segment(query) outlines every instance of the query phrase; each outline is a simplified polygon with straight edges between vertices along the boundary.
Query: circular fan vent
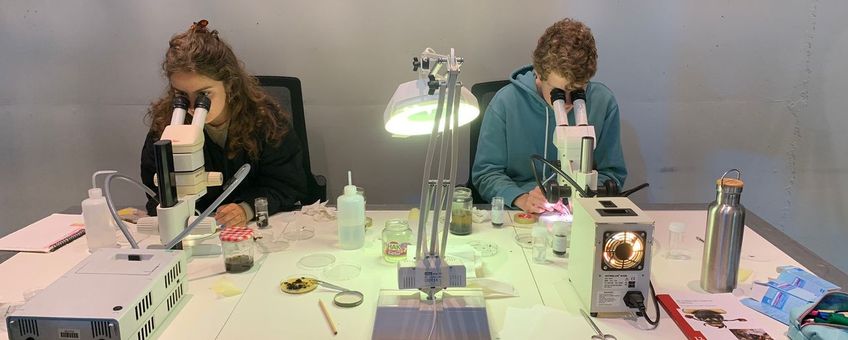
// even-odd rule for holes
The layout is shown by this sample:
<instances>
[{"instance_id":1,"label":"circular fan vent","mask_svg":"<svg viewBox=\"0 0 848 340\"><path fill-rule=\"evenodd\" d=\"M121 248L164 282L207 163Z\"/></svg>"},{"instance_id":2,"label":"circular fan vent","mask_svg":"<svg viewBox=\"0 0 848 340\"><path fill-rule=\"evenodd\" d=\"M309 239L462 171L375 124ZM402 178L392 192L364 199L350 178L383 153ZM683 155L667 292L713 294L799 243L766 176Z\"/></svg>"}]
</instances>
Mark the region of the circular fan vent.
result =
<instances>
[{"instance_id":1,"label":"circular fan vent","mask_svg":"<svg viewBox=\"0 0 848 340\"><path fill-rule=\"evenodd\" d=\"M618 270L641 269L644 257L645 246L644 233L639 234L632 232L614 232L605 237L603 251L603 270Z\"/></svg>"}]
</instances>

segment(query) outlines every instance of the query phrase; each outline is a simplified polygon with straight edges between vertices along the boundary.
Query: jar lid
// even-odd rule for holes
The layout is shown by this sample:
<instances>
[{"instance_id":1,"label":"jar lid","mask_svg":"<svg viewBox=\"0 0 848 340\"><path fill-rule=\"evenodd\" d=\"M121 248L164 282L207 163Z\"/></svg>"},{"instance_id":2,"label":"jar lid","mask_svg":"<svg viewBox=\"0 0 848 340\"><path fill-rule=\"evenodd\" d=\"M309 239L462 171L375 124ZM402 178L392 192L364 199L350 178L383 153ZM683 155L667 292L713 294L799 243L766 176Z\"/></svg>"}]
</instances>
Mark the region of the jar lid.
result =
<instances>
[{"instance_id":1,"label":"jar lid","mask_svg":"<svg viewBox=\"0 0 848 340\"><path fill-rule=\"evenodd\" d=\"M224 242L238 242L246 240L253 237L253 230L249 228L245 227L229 227L220 232L219 239Z\"/></svg>"}]
</instances>

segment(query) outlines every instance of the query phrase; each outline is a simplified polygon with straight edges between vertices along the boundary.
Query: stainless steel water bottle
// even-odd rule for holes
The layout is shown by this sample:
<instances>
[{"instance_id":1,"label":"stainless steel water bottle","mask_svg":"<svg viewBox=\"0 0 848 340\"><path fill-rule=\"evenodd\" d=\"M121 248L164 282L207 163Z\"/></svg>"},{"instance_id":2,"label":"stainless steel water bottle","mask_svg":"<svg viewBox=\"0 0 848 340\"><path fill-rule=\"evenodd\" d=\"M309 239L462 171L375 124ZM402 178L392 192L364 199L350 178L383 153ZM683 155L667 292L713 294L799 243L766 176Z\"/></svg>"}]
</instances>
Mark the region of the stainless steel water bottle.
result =
<instances>
[{"instance_id":1,"label":"stainless steel water bottle","mask_svg":"<svg viewBox=\"0 0 848 340\"><path fill-rule=\"evenodd\" d=\"M724 173L722 177L716 182L716 200L709 205L701 272L700 284L701 288L710 293L722 293L731 292L736 286L744 229L745 209L740 202L740 198L744 183L741 179L741 170L733 169ZM727 174L733 172L738 173L736 178L726 178Z\"/></svg>"}]
</instances>

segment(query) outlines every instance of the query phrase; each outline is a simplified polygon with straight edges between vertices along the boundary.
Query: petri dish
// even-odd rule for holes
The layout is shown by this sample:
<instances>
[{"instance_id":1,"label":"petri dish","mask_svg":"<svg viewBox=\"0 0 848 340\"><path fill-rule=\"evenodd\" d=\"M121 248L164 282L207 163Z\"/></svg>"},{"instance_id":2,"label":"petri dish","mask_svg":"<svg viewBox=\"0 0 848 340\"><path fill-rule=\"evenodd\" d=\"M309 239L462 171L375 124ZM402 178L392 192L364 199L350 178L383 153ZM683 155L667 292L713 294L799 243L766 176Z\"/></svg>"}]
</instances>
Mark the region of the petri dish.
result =
<instances>
[{"instance_id":1,"label":"petri dish","mask_svg":"<svg viewBox=\"0 0 848 340\"><path fill-rule=\"evenodd\" d=\"M491 242L481 241L472 241L467 244L474 249L479 252L482 257L490 257L496 255L498 252L498 248L497 244Z\"/></svg>"},{"instance_id":2,"label":"petri dish","mask_svg":"<svg viewBox=\"0 0 848 340\"><path fill-rule=\"evenodd\" d=\"M265 253L272 253L287 250L290 244L285 240L276 238L272 229L271 228L267 228L258 230L258 234L262 237L256 240L256 245L260 252Z\"/></svg>"},{"instance_id":3,"label":"petri dish","mask_svg":"<svg viewBox=\"0 0 848 340\"><path fill-rule=\"evenodd\" d=\"M530 249L532 249L532 242L533 240L532 233L527 232L529 233L517 233L515 237L515 241L523 248Z\"/></svg>"},{"instance_id":4,"label":"petri dish","mask_svg":"<svg viewBox=\"0 0 848 340\"><path fill-rule=\"evenodd\" d=\"M333 301L336 306L348 308L357 306L361 304L364 300L364 296L361 292L355 291L344 291L336 294Z\"/></svg>"},{"instance_id":5,"label":"petri dish","mask_svg":"<svg viewBox=\"0 0 848 340\"><path fill-rule=\"evenodd\" d=\"M527 213L519 212L514 214L512 219L515 224L520 224L527 225L534 224L538 221L538 217L536 215Z\"/></svg>"},{"instance_id":6,"label":"petri dish","mask_svg":"<svg viewBox=\"0 0 848 340\"><path fill-rule=\"evenodd\" d=\"M361 272L361 267L358 265L350 263L340 263L328 269L324 272L324 276L329 280L336 281L343 281L352 279L358 277Z\"/></svg>"},{"instance_id":7,"label":"petri dish","mask_svg":"<svg viewBox=\"0 0 848 340\"><path fill-rule=\"evenodd\" d=\"M325 270L334 264L336 260L335 256L325 253L317 253L305 256L300 259L297 264L299 268L312 271L321 271Z\"/></svg>"},{"instance_id":8,"label":"petri dish","mask_svg":"<svg viewBox=\"0 0 848 340\"><path fill-rule=\"evenodd\" d=\"M275 240L261 239L257 241L257 247L261 253L271 253L283 251L289 248L289 243L284 240Z\"/></svg>"},{"instance_id":9,"label":"petri dish","mask_svg":"<svg viewBox=\"0 0 848 340\"><path fill-rule=\"evenodd\" d=\"M310 239L315 236L315 231L314 227L305 225L295 225L289 224L283 232L283 238L290 241L298 241Z\"/></svg>"}]
</instances>

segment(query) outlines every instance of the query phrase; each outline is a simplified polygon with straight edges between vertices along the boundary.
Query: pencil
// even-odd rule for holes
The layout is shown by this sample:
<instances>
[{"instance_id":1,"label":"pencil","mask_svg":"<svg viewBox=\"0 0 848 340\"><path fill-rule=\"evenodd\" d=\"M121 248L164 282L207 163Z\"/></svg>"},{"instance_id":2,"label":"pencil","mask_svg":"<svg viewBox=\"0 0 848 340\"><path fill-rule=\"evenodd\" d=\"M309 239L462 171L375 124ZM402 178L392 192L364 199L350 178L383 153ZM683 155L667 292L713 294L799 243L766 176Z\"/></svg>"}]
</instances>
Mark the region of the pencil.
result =
<instances>
[{"instance_id":1,"label":"pencil","mask_svg":"<svg viewBox=\"0 0 848 340\"><path fill-rule=\"evenodd\" d=\"M319 305L331 329L334 335L337 335L338 333L335 323L329 313L325 305L322 300L319 299Z\"/></svg>"}]
</instances>

